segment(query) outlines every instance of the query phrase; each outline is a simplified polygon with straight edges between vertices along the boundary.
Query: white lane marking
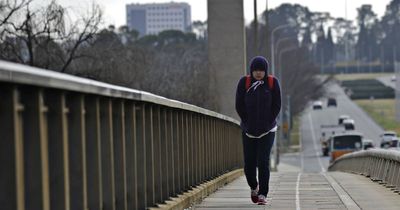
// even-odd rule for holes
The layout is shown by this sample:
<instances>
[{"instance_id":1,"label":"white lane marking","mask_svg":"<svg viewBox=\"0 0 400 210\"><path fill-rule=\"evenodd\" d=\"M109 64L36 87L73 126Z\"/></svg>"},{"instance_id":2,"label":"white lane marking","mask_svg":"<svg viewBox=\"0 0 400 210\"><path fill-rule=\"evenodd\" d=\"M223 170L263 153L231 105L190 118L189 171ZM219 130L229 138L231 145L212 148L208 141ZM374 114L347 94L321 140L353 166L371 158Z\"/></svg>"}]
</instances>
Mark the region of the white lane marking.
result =
<instances>
[{"instance_id":1,"label":"white lane marking","mask_svg":"<svg viewBox=\"0 0 400 210\"><path fill-rule=\"evenodd\" d=\"M360 210L360 208L346 191L341 187L339 183L336 182L334 178L329 175L325 173L321 173L326 179L330 184L334 190L336 192L343 203L348 210Z\"/></svg>"},{"instance_id":2,"label":"white lane marking","mask_svg":"<svg viewBox=\"0 0 400 210\"><path fill-rule=\"evenodd\" d=\"M322 173L323 172L327 172L326 171L321 161L321 159L319 155L318 148L316 142L316 140L314 130L313 124L310 112L308 115L310 126L312 137L312 139L314 147L316 154L317 159L321 168Z\"/></svg>"},{"instance_id":3,"label":"white lane marking","mask_svg":"<svg viewBox=\"0 0 400 210\"><path fill-rule=\"evenodd\" d=\"M299 192L300 178L302 173L299 173L297 177L296 188L296 210L301 210L300 205L300 199Z\"/></svg>"}]
</instances>

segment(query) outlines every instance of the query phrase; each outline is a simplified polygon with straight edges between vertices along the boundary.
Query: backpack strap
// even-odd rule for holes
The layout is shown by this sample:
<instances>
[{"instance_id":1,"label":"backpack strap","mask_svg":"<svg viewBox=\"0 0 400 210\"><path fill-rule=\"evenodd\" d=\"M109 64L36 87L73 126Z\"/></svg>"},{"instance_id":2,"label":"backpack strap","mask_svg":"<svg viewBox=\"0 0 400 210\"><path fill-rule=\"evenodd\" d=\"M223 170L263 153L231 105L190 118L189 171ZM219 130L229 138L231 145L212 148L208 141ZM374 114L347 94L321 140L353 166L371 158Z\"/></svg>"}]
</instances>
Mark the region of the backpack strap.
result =
<instances>
[{"instance_id":1,"label":"backpack strap","mask_svg":"<svg viewBox=\"0 0 400 210\"><path fill-rule=\"evenodd\" d=\"M274 84L274 77L272 75L268 75L268 81L269 89L272 90L273 90Z\"/></svg>"},{"instance_id":2,"label":"backpack strap","mask_svg":"<svg viewBox=\"0 0 400 210\"><path fill-rule=\"evenodd\" d=\"M246 77L245 86L246 92L250 87L251 83L251 79L250 75L248 75Z\"/></svg>"},{"instance_id":3,"label":"backpack strap","mask_svg":"<svg viewBox=\"0 0 400 210\"><path fill-rule=\"evenodd\" d=\"M267 77L269 89L272 90L273 90L274 84L274 77L272 75L268 75ZM251 82L251 77L250 75L246 75L245 87L246 91L250 88Z\"/></svg>"}]
</instances>

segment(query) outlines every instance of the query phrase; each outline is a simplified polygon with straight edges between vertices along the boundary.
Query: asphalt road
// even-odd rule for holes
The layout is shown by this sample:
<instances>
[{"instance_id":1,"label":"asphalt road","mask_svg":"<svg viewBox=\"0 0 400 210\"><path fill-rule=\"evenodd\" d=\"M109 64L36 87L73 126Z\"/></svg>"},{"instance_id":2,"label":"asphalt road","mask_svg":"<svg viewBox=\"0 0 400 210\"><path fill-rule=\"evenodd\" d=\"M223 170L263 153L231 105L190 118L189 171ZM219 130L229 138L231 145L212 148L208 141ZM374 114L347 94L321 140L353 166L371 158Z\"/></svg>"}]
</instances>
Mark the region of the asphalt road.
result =
<instances>
[{"instance_id":1,"label":"asphalt road","mask_svg":"<svg viewBox=\"0 0 400 210\"><path fill-rule=\"evenodd\" d=\"M375 145L379 145L380 140L379 136L384 130L371 119L363 110L350 100L339 85L334 84L329 87L329 96L334 96L337 100L337 107L327 107L326 99L322 100L323 104L323 110L312 110L311 106L301 115L301 132L302 152L295 154L285 154L281 156L281 162L287 165L300 168L300 171L308 173L317 172L325 172L329 164L329 157L323 157L322 154L320 141L321 135L321 125L337 125L339 116L344 114L355 120L355 131L363 134L364 138L371 139L374 141Z\"/></svg>"}]
</instances>

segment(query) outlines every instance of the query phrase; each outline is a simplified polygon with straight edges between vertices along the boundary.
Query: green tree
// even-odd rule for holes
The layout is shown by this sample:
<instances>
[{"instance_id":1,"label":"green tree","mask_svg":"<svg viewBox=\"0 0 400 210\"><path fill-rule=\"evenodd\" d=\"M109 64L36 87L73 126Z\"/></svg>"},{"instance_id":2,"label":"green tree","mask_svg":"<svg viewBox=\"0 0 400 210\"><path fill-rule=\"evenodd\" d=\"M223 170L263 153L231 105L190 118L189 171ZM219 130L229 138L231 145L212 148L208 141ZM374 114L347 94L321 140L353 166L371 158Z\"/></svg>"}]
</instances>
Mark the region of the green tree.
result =
<instances>
[{"instance_id":1,"label":"green tree","mask_svg":"<svg viewBox=\"0 0 400 210\"><path fill-rule=\"evenodd\" d=\"M312 42L311 36L311 32L309 27L307 27L304 31L303 35L301 36L303 37L301 42L301 46L304 47L305 47L310 51L311 48L313 43Z\"/></svg>"},{"instance_id":2,"label":"green tree","mask_svg":"<svg viewBox=\"0 0 400 210\"><path fill-rule=\"evenodd\" d=\"M376 58L379 52L378 42L378 38L376 33L374 32L375 26L377 23L377 16L373 11L371 5L363 5L358 9L358 14L357 19L359 27L358 39L356 45L356 57L358 60L371 62Z\"/></svg>"},{"instance_id":3,"label":"green tree","mask_svg":"<svg viewBox=\"0 0 400 210\"><path fill-rule=\"evenodd\" d=\"M382 45L384 50L385 58L386 61L393 62L393 59L400 60L400 44L399 40L400 34L400 0L392 0L386 8L385 14L382 18L381 23L380 21L381 27L381 37L383 37L382 41Z\"/></svg>"},{"instance_id":4,"label":"green tree","mask_svg":"<svg viewBox=\"0 0 400 210\"><path fill-rule=\"evenodd\" d=\"M320 66L324 66L326 65L325 54L324 55L325 51L326 41L325 32L322 24L321 24L318 31L317 32L317 38L315 50L315 62L319 64Z\"/></svg>"},{"instance_id":5,"label":"green tree","mask_svg":"<svg viewBox=\"0 0 400 210\"><path fill-rule=\"evenodd\" d=\"M334 61L335 45L333 41L332 32L331 28L328 28L328 31L327 36L325 40L324 53L324 59L326 64L330 64Z\"/></svg>"}]
</instances>

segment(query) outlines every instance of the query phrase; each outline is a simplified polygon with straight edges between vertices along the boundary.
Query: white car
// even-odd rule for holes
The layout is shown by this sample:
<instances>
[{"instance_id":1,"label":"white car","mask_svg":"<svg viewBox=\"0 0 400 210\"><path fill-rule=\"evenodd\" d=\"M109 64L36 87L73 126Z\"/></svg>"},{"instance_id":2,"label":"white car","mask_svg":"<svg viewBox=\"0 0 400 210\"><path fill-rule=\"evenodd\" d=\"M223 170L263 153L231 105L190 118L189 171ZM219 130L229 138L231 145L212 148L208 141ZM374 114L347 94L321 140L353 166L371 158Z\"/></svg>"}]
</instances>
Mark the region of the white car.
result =
<instances>
[{"instance_id":1,"label":"white car","mask_svg":"<svg viewBox=\"0 0 400 210\"><path fill-rule=\"evenodd\" d=\"M392 138L392 139L381 144L381 148L393 150L400 150L400 140L397 138L396 137Z\"/></svg>"},{"instance_id":2,"label":"white car","mask_svg":"<svg viewBox=\"0 0 400 210\"><path fill-rule=\"evenodd\" d=\"M323 103L320 101L316 101L312 104L314 105L312 106L314 110L318 109L322 109L322 107Z\"/></svg>"},{"instance_id":3,"label":"white car","mask_svg":"<svg viewBox=\"0 0 400 210\"><path fill-rule=\"evenodd\" d=\"M347 130L353 130L355 129L354 120L349 118L345 119L344 119L342 124L344 125L346 131Z\"/></svg>"},{"instance_id":4,"label":"white car","mask_svg":"<svg viewBox=\"0 0 400 210\"><path fill-rule=\"evenodd\" d=\"M381 142L389 141L393 139L391 138L397 137L397 133L393 131L385 131L384 133L380 135L381 139Z\"/></svg>"},{"instance_id":5,"label":"white car","mask_svg":"<svg viewBox=\"0 0 400 210\"><path fill-rule=\"evenodd\" d=\"M351 118L347 115L340 115L338 119L338 124L340 125L344 123L342 122L346 119L350 119Z\"/></svg>"},{"instance_id":6,"label":"white car","mask_svg":"<svg viewBox=\"0 0 400 210\"><path fill-rule=\"evenodd\" d=\"M391 76L391 81L394 82L396 81L396 75L392 75L394 76Z\"/></svg>"}]
</instances>

